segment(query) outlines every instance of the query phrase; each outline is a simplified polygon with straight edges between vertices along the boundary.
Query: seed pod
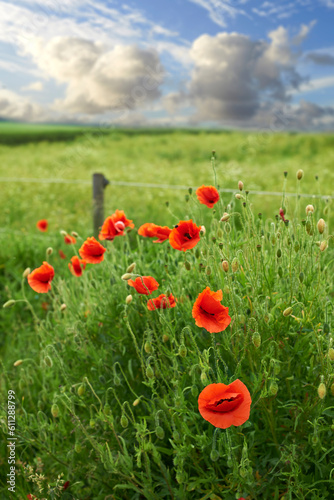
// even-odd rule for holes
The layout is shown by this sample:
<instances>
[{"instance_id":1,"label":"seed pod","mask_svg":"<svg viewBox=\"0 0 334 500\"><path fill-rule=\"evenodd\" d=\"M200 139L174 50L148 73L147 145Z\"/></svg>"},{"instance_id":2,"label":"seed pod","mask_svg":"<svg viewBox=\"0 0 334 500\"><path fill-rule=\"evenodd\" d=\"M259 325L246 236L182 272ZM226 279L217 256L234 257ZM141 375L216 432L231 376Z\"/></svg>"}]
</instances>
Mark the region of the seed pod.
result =
<instances>
[{"instance_id":1,"label":"seed pod","mask_svg":"<svg viewBox=\"0 0 334 500\"><path fill-rule=\"evenodd\" d=\"M132 302L133 298L133 297L130 293L126 298L125 303L126 301L127 306L128 305Z\"/></svg>"},{"instance_id":2,"label":"seed pod","mask_svg":"<svg viewBox=\"0 0 334 500\"><path fill-rule=\"evenodd\" d=\"M78 387L77 392L77 393L80 397L84 395L85 391L85 386L86 385L82 384Z\"/></svg>"},{"instance_id":3,"label":"seed pod","mask_svg":"<svg viewBox=\"0 0 334 500\"><path fill-rule=\"evenodd\" d=\"M16 302L16 301L12 299L3 304L3 308L9 308L14 306Z\"/></svg>"},{"instance_id":4,"label":"seed pod","mask_svg":"<svg viewBox=\"0 0 334 500\"><path fill-rule=\"evenodd\" d=\"M186 269L186 270L190 271L191 267L191 266L190 262L186 260L184 263L184 265Z\"/></svg>"},{"instance_id":5,"label":"seed pod","mask_svg":"<svg viewBox=\"0 0 334 500\"><path fill-rule=\"evenodd\" d=\"M283 312L283 316L286 317L290 315L291 315L293 309L291 308L293 307L290 307L286 308Z\"/></svg>"},{"instance_id":6,"label":"seed pod","mask_svg":"<svg viewBox=\"0 0 334 500\"><path fill-rule=\"evenodd\" d=\"M306 214L309 215L307 214L312 214L314 211L314 206L310 204L311 205L307 205L306 208Z\"/></svg>"},{"instance_id":7,"label":"seed pod","mask_svg":"<svg viewBox=\"0 0 334 500\"><path fill-rule=\"evenodd\" d=\"M122 275L121 279L125 281L127 281L132 278L132 274L128 273L126 273Z\"/></svg>"},{"instance_id":8,"label":"seed pod","mask_svg":"<svg viewBox=\"0 0 334 500\"><path fill-rule=\"evenodd\" d=\"M324 230L325 230L326 224L324 220L324 219L320 218L317 224L317 227L320 234L323 234Z\"/></svg>"},{"instance_id":9,"label":"seed pod","mask_svg":"<svg viewBox=\"0 0 334 500\"><path fill-rule=\"evenodd\" d=\"M318 387L318 395L320 399L324 399L326 395L326 387L324 383L322 382L321 382Z\"/></svg>"},{"instance_id":10,"label":"seed pod","mask_svg":"<svg viewBox=\"0 0 334 500\"><path fill-rule=\"evenodd\" d=\"M131 273L135 270L136 264L137 263L134 263L130 264L126 270L126 273Z\"/></svg>"},{"instance_id":11,"label":"seed pod","mask_svg":"<svg viewBox=\"0 0 334 500\"><path fill-rule=\"evenodd\" d=\"M300 180L301 180L304 174L303 170L301 169L300 168L297 172L297 179Z\"/></svg>"},{"instance_id":12,"label":"seed pod","mask_svg":"<svg viewBox=\"0 0 334 500\"><path fill-rule=\"evenodd\" d=\"M121 425L123 428L127 428L128 426L128 419L124 413L123 413L120 420Z\"/></svg>"},{"instance_id":13,"label":"seed pod","mask_svg":"<svg viewBox=\"0 0 334 500\"><path fill-rule=\"evenodd\" d=\"M233 272L235 273L238 269L239 265L237 258L234 258L232 261L231 267Z\"/></svg>"},{"instance_id":14,"label":"seed pod","mask_svg":"<svg viewBox=\"0 0 334 500\"><path fill-rule=\"evenodd\" d=\"M238 183L238 187L240 191L243 191L244 185L242 181L239 181Z\"/></svg>"},{"instance_id":15,"label":"seed pod","mask_svg":"<svg viewBox=\"0 0 334 500\"><path fill-rule=\"evenodd\" d=\"M334 361L334 350L331 346L331 348L329 348L328 355L329 359L332 361Z\"/></svg>"},{"instance_id":16,"label":"seed pod","mask_svg":"<svg viewBox=\"0 0 334 500\"><path fill-rule=\"evenodd\" d=\"M327 240L323 240L320 245L320 250L321 252L325 251L328 247L328 243Z\"/></svg>"},{"instance_id":17,"label":"seed pod","mask_svg":"<svg viewBox=\"0 0 334 500\"><path fill-rule=\"evenodd\" d=\"M215 449L213 449L210 454L210 459L215 462L216 461L218 460L220 455L219 456L219 452Z\"/></svg>"},{"instance_id":18,"label":"seed pod","mask_svg":"<svg viewBox=\"0 0 334 500\"><path fill-rule=\"evenodd\" d=\"M25 269L22 275L23 278L25 278L31 273L31 269L29 267Z\"/></svg>"},{"instance_id":19,"label":"seed pod","mask_svg":"<svg viewBox=\"0 0 334 500\"><path fill-rule=\"evenodd\" d=\"M181 344L179 348L179 355L184 358L186 357L187 353L187 349L185 345L183 344Z\"/></svg>"},{"instance_id":20,"label":"seed pod","mask_svg":"<svg viewBox=\"0 0 334 500\"><path fill-rule=\"evenodd\" d=\"M276 382L274 381L272 382L271 383L269 389L269 393L274 396L275 395L277 394L278 390L278 386Z\"/></svg>"},{"instance_id":21,"label":"seed pod","mask_svg":"<svg viewBox=\"0 0 334 500\"><path fill-rule=\"evenodd\" d=\"M192 187L189 187L188 190L189 194L191 195L193 190Z\"/></svg>"},{"instance_id":22,"label":"seed pod","mask_svg":"<svg viewBox=\"0 0 334 500\"><path fill-rule=\"evenodd\" d=\"M57 418L59 414L59 408L57 404L53 404L51 408L51 413L54 418Z\"/></svg>"},{"instance_id":23,"label":"seed pod","mask_svg":"<svg viewBox=\"0 0 334 500\"><path fill-rule=\"evenodd\" d=\"M146 369L146 374L147 378L152 379L154 378L154 373L152 368L149 364Z\"/></svg>"},{"instance_id":24,"label":"seed pod","mask_svg":"<svg viewBox=\"0 0 334 500\"><path fill-rule=\"evenodd\" d=\"M150 341L146 341L144 345L144 348L145 352L149 354L153 352L153 350L152 345Z\"/></svg>"},{"instance_id":25,"label":"seed pod","mask_svg":"<svg viewBox=\"0 0 334 500\"><path fill-rule=\"evenodd\" d=\"M260 332L255 331L252 336L252 341L253 345L257 348L259 348L261 344L261 337L259 333Z\"/></svg>"},{"instance_id":26,"label":"seed pod","mask_svg":"<svg viewBox=\"0 0 334 500\"><path fill-rule=\"evenodd\" d=\"M157 426L155 432L157 437L161 440L163 440L165 435L164 429L160 426Z\"/></svg>"}]
</instances>

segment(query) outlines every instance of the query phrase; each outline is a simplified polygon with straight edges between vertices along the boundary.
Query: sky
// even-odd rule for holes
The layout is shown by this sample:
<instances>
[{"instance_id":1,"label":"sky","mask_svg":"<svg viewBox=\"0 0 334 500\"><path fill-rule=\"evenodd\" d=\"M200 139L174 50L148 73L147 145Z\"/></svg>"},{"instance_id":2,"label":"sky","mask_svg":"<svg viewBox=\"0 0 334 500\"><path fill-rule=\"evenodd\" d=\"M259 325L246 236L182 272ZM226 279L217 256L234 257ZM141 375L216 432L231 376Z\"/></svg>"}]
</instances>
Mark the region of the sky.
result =
<instances>
[{"instance_id":1,"label":"sky","mask_svg":"<svg viewBox=\"0 0 334 500\"><path fill-rule=\"evenodd\" d=\"M334 0L277 0L273 1L239 0L0 0L0 120L46 123L81 123L109 127L113 126L239 128L263 130L334 130Z\"/></svg>"}]
</instances>

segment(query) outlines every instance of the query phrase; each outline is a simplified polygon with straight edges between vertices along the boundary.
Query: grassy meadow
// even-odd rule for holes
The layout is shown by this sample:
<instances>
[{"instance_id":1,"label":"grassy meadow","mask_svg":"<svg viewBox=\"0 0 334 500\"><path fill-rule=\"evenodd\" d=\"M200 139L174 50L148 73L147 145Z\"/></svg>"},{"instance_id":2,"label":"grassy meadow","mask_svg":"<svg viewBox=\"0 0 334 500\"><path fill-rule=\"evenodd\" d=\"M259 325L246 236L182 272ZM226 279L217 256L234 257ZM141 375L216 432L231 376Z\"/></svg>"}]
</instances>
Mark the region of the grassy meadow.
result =
<instances>
[{"instance_id":1,"label":"grassy meadow","mask_svg":"<svg viewBox=\"0 0 334 500\"><path fill-rule=\"evenodd\" d=\"M81 179L90 182L93 172L102 172L111 181L192 186L214 185L235 190L223 194L213 210L198 202L194 189L163 189L109 185L105 192L105 216L122 209L136 228L106 243L103 263L88 264L81 277L72 276L67 265L92 231L91 184L0 183L0 300L8 305L0 310L1 403L0 498L37 499L152 500L239 500L330 500L334 495L333 461L334 437L334 349L331 329L333 308L333 248L331 199L287 197L293 192L333 195L333 135L280 133L263 136L251 132L95 130L81 128L16 126L0 123L0 178ZM249 418L242 424L219 429L203 418L198 409L198 397L209 384L230 384L238 379L248 388L252 401ZM136 232L145 221L171 227L188 218L204 228L196 245L183 253L166 242L158 244ZM222 290L222 304L228 308L231 321L225 330L215 334L196 325L192 310L197 297L208 287L214 292ZM15 494L8 493L7 410L8 391L15 393L16 479ZM45 260L56 272L49 293L35 293L23 275L26 268L37 269ZM148 297L129 286L123 274L155 277L160 287ZM146 301L161 294L172 295L177 299L174 307L149 311ZM60 230L78 233L75 245L66 245ZM46 218L50 224L47 233L38 232L36 221ZM280 196L251 194L256 190L285 192ZM288 223L278 217L282 206ZM300 168L305 174L299 181L295 175ZM237 189L241 179L245 189ZM59 249L67 255L61 260Z\"/></svg>"}]
</instances>

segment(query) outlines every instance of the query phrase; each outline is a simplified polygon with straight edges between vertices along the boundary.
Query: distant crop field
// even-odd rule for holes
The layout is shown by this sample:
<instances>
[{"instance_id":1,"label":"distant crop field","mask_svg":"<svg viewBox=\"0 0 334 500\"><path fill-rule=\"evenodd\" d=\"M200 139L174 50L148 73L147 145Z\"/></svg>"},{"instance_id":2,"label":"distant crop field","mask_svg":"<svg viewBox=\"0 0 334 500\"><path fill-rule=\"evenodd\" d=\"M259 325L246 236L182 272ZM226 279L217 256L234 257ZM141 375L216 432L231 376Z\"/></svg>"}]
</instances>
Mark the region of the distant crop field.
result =
<instances>
[{"instance_id":1,"label":"distant crop field","mask_svg":"<svg viewBox=\"0 0 334 500\"><path fill-rule=\"evenodd\" d=\"M1 123L0 128L0 177L49 179L54 178L69 180L81 179L90 182L93 172L102 172L111 181L193 186L213 183L213 175L210 163L211 150L216 150L217 163L216 167L220 188L236 189L238 180L242 179L247 190L281 191L283 184L283 172L288 171L287 192L297 192L296 170L302 168L305 174L300 186L303 193L333 194L334 169L333 134L317 134L273 133L266 136L250 132L179 130L95 130L82 127L24 125ZM0 205L0 226L20 230L27 230L34 226L36 219L48 217L54 227L80 230L89 228L91 223L91 188L89 184L66 184L22 183L13 181L8 183L0 183L1 194ZM140 224L153 217L155 223L172 223L172 217L164 202L169 201L170 210L178 217L186 191L117 186L109 185L105 192L106 213L122 206L126 210L135 208L136 223ZM254 211L271 217L279 211L279 197L253 195ZM225 193L222 198L226 204L233 200L233 194Z\"/></svg>"}]
</instances>

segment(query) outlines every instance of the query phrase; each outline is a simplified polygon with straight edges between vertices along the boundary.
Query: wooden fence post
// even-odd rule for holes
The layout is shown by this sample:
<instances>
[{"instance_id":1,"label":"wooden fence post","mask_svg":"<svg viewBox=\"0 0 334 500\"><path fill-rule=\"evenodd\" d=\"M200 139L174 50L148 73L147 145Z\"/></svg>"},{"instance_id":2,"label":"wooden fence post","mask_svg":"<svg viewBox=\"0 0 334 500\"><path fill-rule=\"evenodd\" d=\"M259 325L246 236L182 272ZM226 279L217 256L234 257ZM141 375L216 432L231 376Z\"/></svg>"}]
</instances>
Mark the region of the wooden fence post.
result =
<instances>
[{"instance_id":1,"label":"wooden fence post","mask_svg":"<svg viewBox=\"0 0 334 500\"><path fill-rule=\"evenodd\" d=\"M94 173L93 176L93 220L94 236L97 237L100 229L104 221L104 191L105 187L109 184L109 181L105 178L103 174L99 173Z\"/></svg>"}]
</instances>

